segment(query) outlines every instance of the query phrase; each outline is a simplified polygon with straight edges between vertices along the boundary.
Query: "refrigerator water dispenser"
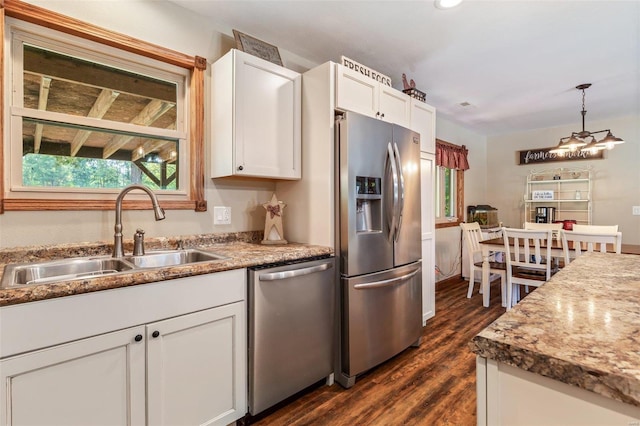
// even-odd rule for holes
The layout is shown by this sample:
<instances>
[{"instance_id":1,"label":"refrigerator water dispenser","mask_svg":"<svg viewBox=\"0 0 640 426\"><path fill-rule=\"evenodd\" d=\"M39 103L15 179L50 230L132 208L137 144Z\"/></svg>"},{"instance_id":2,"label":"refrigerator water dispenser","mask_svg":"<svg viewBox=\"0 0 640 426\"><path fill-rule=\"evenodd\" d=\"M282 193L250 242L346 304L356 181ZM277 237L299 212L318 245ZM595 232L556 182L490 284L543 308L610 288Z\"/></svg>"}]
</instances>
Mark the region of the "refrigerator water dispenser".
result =
<instances>
[{"instance_id":1,"label":"refrigerator water dispenser","mask_svg":"<svg viewBox=\"0 0 640 426\"><path fill-rule=\"evenodd\" d=\"M356 176L356 232L380 232L382 223L381 220L381 178L371 177Z\"/></svg>"}]
</instances>

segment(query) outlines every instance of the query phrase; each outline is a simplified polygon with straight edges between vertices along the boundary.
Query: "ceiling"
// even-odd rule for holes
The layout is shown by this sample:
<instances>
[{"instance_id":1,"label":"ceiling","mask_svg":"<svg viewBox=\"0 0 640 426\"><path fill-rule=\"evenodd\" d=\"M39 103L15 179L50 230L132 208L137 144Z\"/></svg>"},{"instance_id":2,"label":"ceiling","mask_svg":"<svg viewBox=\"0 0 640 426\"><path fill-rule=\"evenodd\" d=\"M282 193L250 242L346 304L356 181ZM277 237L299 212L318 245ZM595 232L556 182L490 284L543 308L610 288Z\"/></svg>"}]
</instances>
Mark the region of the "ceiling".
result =
<instances>
[{"instance_id":1,"label":"ceiling","mask_svg":"<svg viewBox=\"0 0 640 426\"><path fill-rule=\"evenodd\" d=\"M583 83L593 83L586 93L586 129L591 130L588 122L618 116L640 113L640 0L562 1L534 0L466 0L458 7L448 10L437 9L431 0L415 1L260 1L171 0L172 2L196 12L227 34L236 29L318 64L331 60L338 62L343 55L391 77L395 88L402 89L401 75L414 80L418 89L427 93L427 102L437 108L439 115L482 134L490 135L571 124L580 131L582 94L574 86Z\"/></svg>"}]
</instances>

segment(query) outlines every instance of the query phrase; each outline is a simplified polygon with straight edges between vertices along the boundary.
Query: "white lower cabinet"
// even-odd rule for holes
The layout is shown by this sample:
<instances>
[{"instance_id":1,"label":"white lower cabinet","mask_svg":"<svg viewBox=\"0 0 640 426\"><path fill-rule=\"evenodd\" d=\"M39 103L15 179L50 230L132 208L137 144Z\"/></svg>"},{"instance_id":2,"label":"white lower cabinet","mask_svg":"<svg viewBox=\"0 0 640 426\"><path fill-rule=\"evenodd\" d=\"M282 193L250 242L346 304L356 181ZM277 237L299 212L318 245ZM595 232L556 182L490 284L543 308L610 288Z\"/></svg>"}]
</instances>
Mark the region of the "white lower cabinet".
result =
<instances>
[{"instance_id":1,"label":"white lower cabinet","mask_svg":"<svg viewBox=\"0 0 640 426\"><path fill-rule=\"evenodd\" d=\"M640 420L640 407L614 400L599 394L490 359L476 356L477 414L477 426L528 426L533 425L556 426L570 426L637 425Z\"/></svg>"},{"instance_id":2,"label":"white lower cabinet","mask_svg":"<svg viewBox=\"0 0 640 426\"><path fill-rule=\"evenodd\" d=\"M144 335L144 325L123 330L13 357L0 362L2 409L1 425L76 425L80 426L101 425L143 425L145 421L145 343L142 337L138 343L134 337Z\"/></svg>"},{"instance_id":3,"label":"white lower cabinet","mask_svg":"<svg viewBox=\"0 0 640 426\"><path fill-rule=\"evenodd\" d=\"M235 303L230 305L178 317L147 325L147 370L148 424L156 426L167 425L226 425L245 415L246 405L238 407L236 401L245 401L244 371L238 365L243 363L246 355L244 342L246 338L242 317L245 313L245 303Z\"/></svg>"},{"instance_id":4,"label":"white lower cabinet","mask_svg":"<svg viewBox=\"0 0 640 426\"><path fill-rule=\"evenodd\" d=\"M49 334L55 331L43 322L51 312L60 312L60 317L70 314L79 324L62 324L53 319L49 323L96 335L50 346L38 338L31 324L23 327L24 332L32 335L32 347L37 349L8 356L0 360L0 426L27 425L154 425L228 425L246 415L246 306L245 302L246 270L237 270L64 298L3 308L0 312L4 327L21 318L25 324L41 322ZM112 322L114 329L128 322L133 326L104 333L104 324ZM0 344L7 343L8 347L20 347L8 337L0 336Z\"/></svg>"}]
</instances>

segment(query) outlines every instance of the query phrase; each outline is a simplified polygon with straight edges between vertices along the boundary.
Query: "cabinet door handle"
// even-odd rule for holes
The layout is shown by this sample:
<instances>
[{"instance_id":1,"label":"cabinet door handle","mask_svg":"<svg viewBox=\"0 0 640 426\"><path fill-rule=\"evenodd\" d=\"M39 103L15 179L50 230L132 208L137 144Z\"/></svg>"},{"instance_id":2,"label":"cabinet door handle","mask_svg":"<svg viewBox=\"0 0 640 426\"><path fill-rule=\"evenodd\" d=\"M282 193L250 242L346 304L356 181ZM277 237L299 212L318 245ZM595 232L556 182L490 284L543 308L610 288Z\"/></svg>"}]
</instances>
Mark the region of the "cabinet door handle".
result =
<instances>
[{"instance_id":1,"label":"cabinet door handle","mask_svg":"<svg viewBox=\"0 0 640 426\"><path fill-rule=\"evenodd\" d=\"M160 332L156 330L156 332L155 330L152 334L152 337L155 338L159 337L160 333Z\"/></svg>"},{"instance_id":2,"label":"cabinet door handle","mask_svg":"<svg viewBox=\"0 0 640 426\"><path fill-rule=\"evenodd\" d=\"M376 112L376 117L380 116L380 112L378 112L380 111Z\"/></svg>"},{"instance_id":3,"label":"cabinet door handle","mask_svg":"<svg viewBox=\"0 0 640 426\"><path fill-rule=\"evenodd\" d=\"M381 118L384 118L384 113L382 113L381 116Z\"/></svg>"},{"instance_id":4,"label":"cabinet door handle","mask_svg":"<svg viewBox=\"0 0 640 426\"><path fill-rule=\"evenodd\" d=\"M245 168L241 165L239 167L238 165L238 170L241 171Z\"/></svg>"},{"instance_id":5,"label":"cabinet door handle","mask_svg":"<svg viewBox=\"0 0 640 426\"><path fill-rule=\"evenodd\" d=\"M136 342L140 342L143 338L144 337L140 334L139 334L135 336L134 339Z\"/></svg>"}]
</instances>

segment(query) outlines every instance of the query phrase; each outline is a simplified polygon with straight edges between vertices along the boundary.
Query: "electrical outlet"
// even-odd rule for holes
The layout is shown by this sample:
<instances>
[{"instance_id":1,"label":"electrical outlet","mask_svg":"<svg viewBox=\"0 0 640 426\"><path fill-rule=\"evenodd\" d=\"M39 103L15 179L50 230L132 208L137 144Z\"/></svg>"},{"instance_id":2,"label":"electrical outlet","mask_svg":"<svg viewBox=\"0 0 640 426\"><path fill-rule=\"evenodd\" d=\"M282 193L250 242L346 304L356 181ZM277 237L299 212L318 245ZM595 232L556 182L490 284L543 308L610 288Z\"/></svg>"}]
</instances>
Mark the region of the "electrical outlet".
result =
<instances>
[{"instance_id":1,"label":"electrical outlet","mask_svg":"<svg viewBox=\"0 0 640 426\"><path fill-rule=\"evenodd\" d=\"M632 215L640 215L640 206L633 206L632 209Z\"/></svg>"},{"instance_id":2,"label":"electrical outlet","mask_svg":"<svg viewBox=\"0 0 640 426\"><path fill-rule=\"evenodd\" d=\"M214 225L231 225L231 207L219 206L214 206Z\"/></svg>"}]
</instances>

